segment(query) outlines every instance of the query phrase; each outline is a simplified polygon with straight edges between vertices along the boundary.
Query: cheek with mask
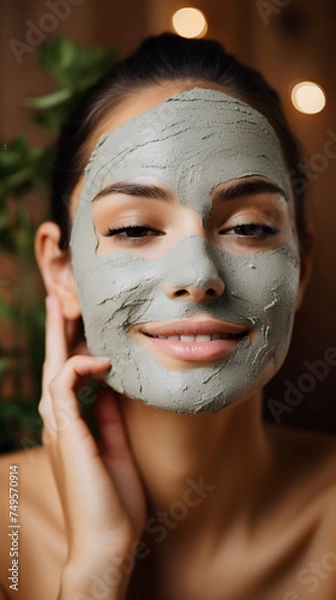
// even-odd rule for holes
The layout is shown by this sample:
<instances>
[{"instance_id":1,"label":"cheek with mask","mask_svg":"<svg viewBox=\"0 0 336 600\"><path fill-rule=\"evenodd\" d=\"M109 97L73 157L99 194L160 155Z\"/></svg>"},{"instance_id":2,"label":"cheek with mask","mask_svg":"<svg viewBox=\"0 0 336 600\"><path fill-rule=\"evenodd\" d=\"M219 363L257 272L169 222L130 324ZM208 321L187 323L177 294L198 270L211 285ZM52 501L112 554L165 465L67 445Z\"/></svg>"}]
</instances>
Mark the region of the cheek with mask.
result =
<instances>
[{"instance_id":1,"label":"cheek with mask","mask_svg":"<svg viewBox=\"0 0 336 600\"><path fill-rule=\"evenodd\" d=\"M195 211L205 227L211 214L212 206L211 190L222 182L258 175L276 184L289 199L291 195L278 139L265 118L247 105L221 92L205 89L195 89L172 97L103 137L91 157L71 236L72 259L89 350L94 355L110 356L112 366L106 380L115 390L152 406L179 413L214 412L246 398L273 376L284 361L290 342L299 282L299 254L293 237L278 247L246 253L237 253L224 250L200 235L183 235L175 244L153 258L122 249L101 255L92 216L92 203L101 190L110 183L145 180L148 176L175 193L180 204ZM187 320L191 321L225 323L213 344L233 349L212 360L190 364L185 368L167 366L152 349L151 323L179 324ZM204 289L210 282L217 282L220 291L206 301L196 302L182 293L189 286ZM176 337L174 329L168 327L158 345L167 343L165 337ZM167 294L167 286L178 293Z\"/></svg>"}]
</instances>

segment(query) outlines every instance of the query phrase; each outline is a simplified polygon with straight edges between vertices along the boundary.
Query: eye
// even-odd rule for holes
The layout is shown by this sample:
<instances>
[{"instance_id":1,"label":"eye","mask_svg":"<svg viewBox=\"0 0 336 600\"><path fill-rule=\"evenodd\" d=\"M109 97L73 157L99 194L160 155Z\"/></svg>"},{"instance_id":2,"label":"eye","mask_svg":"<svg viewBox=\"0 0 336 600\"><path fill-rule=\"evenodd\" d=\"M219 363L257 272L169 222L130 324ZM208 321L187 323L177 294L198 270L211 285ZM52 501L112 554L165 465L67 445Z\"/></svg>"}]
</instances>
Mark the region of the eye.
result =
<instances>
[{"instance_id":1,"label":"eye","mask_svg":"<svg viewBox=\"0 0 336 600\"><path fill-rule=\"evenodd\" d=\"M237 235L246 237L254 239L266 239L267 237L275 235L279 233L278 230L267 225L259 223L248 223L246 224L238 225L226 230L223 230L218 233L223 234L231 234L232 232Z\"/></svg>"},{"instance_id":2,"label":"eye","mask_svg":"<svg viewBox=\"0 0 336 600\"><path fill-rule=\"evenodd\" d=\"M121 226L117 228L113 228L109 227L103 234L104 237L119 237L119 238L127 241L127 239L131 240L131 239L135 240L152 236L162 235L161 232L157 231L146 225L128 225L126 226Z\"/></svg>"}]
</instances>

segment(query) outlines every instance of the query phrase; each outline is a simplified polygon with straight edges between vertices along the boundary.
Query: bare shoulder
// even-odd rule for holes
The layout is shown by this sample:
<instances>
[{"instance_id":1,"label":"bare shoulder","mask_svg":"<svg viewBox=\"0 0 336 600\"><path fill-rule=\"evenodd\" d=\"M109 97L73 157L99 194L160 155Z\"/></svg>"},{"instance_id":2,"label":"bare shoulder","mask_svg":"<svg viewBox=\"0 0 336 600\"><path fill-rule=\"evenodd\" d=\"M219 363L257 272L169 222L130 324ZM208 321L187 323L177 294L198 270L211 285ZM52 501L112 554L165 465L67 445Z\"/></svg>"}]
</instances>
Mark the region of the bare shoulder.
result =
<instances>
[{"instance_id":1,"label":"bare shoulder","mask_svg":"<svg viewBox=\"0 0 336 600\"><path fill-rule=\"evenodd\" d=\"M45 564L52 573L55 566L61 562L64 551L64 533L62 513L55 483L47 454L43 447L4 455L0 457L0 518L0 564L7 567L1 571L1 585L8 598L17 598L27 600L40 598L38 587L38 579L41 584L41 571L37 564Z\"/></svg>"}]
</instances>

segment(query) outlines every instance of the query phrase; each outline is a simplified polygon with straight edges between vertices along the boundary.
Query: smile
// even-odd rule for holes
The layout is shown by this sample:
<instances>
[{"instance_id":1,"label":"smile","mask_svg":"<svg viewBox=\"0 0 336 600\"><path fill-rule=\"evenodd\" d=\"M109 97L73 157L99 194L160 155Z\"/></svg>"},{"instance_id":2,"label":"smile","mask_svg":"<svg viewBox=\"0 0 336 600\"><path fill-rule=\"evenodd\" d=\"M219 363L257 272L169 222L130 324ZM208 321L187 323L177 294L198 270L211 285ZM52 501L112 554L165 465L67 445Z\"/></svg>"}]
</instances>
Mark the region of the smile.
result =
<instances>
[{"instance_id":1,"label":"smile","mask_svg":"<svg viewBox=\"0 0 336 600\"><path fill-rule=\"evenodd\" d=\"M241 326L217 320L210 320L204 321L194 320L187 320L173 323L164 323L160 322L152 323L147 323L141 326L135 326L139 334L141 334L142 342L150 349L154 349L174 359L190 362L203 362L219 360L227 357L232 354L241 340L250 334L249 330L241 328Z\"/></svg>"},{"instance_id":2,"label":"smile","mask_svg":"<svg viewBox=\"0 0 336 600\"><path fill-rule=\"evenodd\" d=\"M149 334L144 334L155 339L178 340L185 343L189 343L198 342L202 343L222 339L235 339L238 337L244 337L246 332L242 332L241 334L233 334L217 333L209 335L179 335L181 336L175 335L167 336L161 335L153 336Z\"/></svg>"}]
</instances>

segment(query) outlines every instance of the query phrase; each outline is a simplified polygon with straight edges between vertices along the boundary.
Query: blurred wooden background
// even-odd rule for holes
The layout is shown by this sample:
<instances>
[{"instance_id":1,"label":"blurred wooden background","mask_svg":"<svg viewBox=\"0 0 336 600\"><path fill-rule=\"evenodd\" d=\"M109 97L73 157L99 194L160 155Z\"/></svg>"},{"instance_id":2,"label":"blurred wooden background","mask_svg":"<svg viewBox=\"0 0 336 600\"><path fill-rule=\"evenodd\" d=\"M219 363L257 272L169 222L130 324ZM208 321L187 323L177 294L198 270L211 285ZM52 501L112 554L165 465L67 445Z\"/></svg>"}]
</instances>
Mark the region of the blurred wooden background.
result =
<instances>
[{"instance_id":1,"label":"blurred wooden background","mask_svg":"<svg viewBox=\"0 0 336 600\"><path fill-rule=\"evenodd\" d=\"M309 372L304 362L322 360L327 349L336 346L336 249L334 229L336 225L335 176L336 158L325 157L325 143L332 139L332 152L336 155L336 86L335 77L336 45L335 40L336 2L330 0L201 0L192 5L202 10L206 16L209 26L207 36L217 39L240 59L261 71L280 94L289 122L302 144L311 180L309 199L310 213L315 224L317 239L314 273L302 308L297 319L291 351L284 367L265 393L265 415L270 420L276 420L270 407L272 398L283 404L288 381L296 387L300 381L308 390L310 381L304 382L303 374ZM52 12L50 7L58 4L57 0L2 0L0 7L0 79L1 83L0 106L0 139L4 142L20 132L28 134L33 143L41 143L47 139L46 134L35 128L21 104L22 98L36 96L52 90L53 82L38 69L36 48L23 54L20 65L9 43L14 39L25 43L28 29L27 20L37 26ZM122 56L133 50L146 35L172 30L171 17L176 9L189 5L178 0L64 0L69 13L64 20L59 19L54 31L46 34L47 41L60 35L85 44L117 45ZM283 423L336 433L336 366L329 365L329 374L321 382L315 376L314 390L304 392L298 405L291 410L282 412L279 420ZM289 92L293 83L300 79L317 81L324 88L327 98L326 108L318 115L304 115L296 111L291 104ZM12 267L9 262L0 257L0 285ZM33 209L39 213L40 208L37 204Z\"/></svg>"}]
</instances>

